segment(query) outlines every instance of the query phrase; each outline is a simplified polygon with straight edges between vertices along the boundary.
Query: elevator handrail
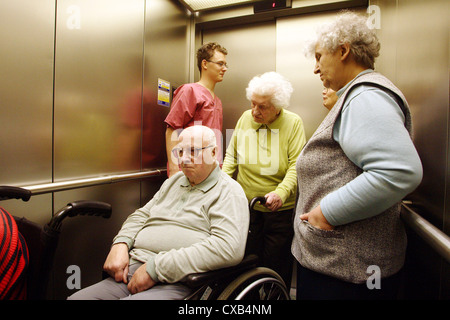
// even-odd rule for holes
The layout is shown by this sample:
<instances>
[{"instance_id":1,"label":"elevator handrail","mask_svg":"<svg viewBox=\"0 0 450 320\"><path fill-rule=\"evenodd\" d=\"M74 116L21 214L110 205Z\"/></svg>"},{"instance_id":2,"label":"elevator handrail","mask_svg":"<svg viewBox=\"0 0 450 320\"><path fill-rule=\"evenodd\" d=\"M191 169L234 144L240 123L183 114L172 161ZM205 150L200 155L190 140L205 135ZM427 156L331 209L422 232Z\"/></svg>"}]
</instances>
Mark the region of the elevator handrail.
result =
<instances>
[{"instance_id":1,"label":"elevator handrail","mask_svg":"<svg viewBox=\"0 0 450 320\"><path fill-rule=\"evenodd\" d=\"M30 191L32 195L38 195L48 193L80 188L104 184L107 184L125 181L142 179L151 177L156 176L160 176L168 171L164 168L158 168L158 169L129 173L111 175L96 177L87 178L72 180L51 183L26 186L21 187Z\"/></svg>"},{"instance_id":2,"label":"elevator handrail","mask_svg":"<svg viewBox=\"0 0 450 320\"><path fill-rule=\"evenodd\" d=\"M130 173L88 178L36 185L21 187L30 191L31 191L32 195L36 195L67 190L85 187L132 180L142 179L154 176L160 176L168 170L161 168L159 169ZM405 201L401 204L404 209L401 214L403 220L448 262L450 263L450 237L434 226L411 209Z\"/></svg>"},{"instance_id":3,"label":"elevator handrail","mask_svg":"<svg viewBox=\"0 0 450 320\"><path fill-rule=\"evenodd\" d=\"M402 205L403 209L401 215L403 220L434 249L448 262L450 263L450 237L423 218L408 206L408 204L404 202Z\"/></svg>"}]
</instances>

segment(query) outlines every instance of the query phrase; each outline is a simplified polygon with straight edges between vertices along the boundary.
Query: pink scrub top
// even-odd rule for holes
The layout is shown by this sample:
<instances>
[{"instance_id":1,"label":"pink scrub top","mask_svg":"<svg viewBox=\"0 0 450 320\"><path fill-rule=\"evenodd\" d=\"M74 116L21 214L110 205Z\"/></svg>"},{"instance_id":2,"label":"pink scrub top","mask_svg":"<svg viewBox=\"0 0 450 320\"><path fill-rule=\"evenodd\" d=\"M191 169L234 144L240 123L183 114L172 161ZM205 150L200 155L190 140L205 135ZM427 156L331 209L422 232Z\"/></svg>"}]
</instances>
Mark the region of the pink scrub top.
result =
<instances>
[{"instance_id":1,"label":"pink scrub top","mask_svg":"<svg viewBox=\"0 0 450 320\"><path fill-rule=\"evenodd\" d=\"M170 111L164 122L173 129L180 129L195 125L201 125L209 127L215 132L218 146L218 151L217 156L220 164L222 164L222 129L223 119L222 102L216 95L214 99L208 89L197 83L189 83L181 86L175 91Z\"/></svg>"}]
</instances>

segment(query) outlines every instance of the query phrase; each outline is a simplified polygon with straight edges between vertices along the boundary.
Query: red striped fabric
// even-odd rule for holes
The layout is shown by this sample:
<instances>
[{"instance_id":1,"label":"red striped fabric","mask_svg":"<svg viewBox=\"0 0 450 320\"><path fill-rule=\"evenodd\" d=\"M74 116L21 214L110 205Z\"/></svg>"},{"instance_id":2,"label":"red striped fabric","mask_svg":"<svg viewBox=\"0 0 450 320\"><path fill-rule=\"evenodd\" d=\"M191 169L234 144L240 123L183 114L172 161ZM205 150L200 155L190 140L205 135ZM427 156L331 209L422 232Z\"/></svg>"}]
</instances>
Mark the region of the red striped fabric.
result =
<instances>
[{"instance_id":1,"label":"red striped fabric","mask_svg":"<svg viewBox=\"0 0 450 320\"><path fill-rule=\"evenodd\" d=\"M13 217L4 209L0 207L0 300L22 300L26 299L26 270L29 262L28 259L28 252L25 240L20 233Z\"/></svg>"}]
</instances>

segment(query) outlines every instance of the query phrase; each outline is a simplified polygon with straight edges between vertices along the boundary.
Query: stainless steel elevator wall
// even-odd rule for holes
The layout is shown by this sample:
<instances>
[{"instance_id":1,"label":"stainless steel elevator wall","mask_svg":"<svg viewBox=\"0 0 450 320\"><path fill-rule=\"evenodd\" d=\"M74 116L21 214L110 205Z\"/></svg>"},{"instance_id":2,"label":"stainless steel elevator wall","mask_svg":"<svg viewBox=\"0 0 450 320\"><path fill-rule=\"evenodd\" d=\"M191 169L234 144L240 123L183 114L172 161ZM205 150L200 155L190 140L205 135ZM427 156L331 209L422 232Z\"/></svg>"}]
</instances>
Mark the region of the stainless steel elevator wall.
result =
<instances>
[{"instance_id":1,"label":"stainless steel elevator wall","mask_svg":"<svg viewBox=\"0 0 450 320\"><path fill-rule=\"evenodd\" d=\"M1 1L0 6L0 126L0 184L7 185L46 183L52 181L52 134L53 68L55 17L55 1L47 0L38 2L29 0ZM12 212L24 212L31 219L41 222L51 218L52 211L51 195L42 195L32 199L26 204L16 201L5 201L0 204Z\"/></svg>"},{"instance_id":2,"label":"stainless steel elevator wall","mask_svg":"<svg viewBox=\"0 0 450 320\"><path fill-rule=\"evenodd\" d=\"M20 0L7 0L0 3L1 78L0 95L0 184L24 186L162 167L166 165L163 121L170 108L157 103L158 79L163 79L176 86L188 81L189 33L189 17L185 9L175 0L46 0L42 1ZM113 207L112 219L107 220L83 217L75 217L64 222L52 277L49 297L63 299L71 292L66 285L68 265L80 266L82 288L101 279L101 269L112 239L127 216L149 200L158 189L165 176L140 181L131 181L33 196L27 204L14 200L3 201L1 205L16 215L22 215L41 224L49 221L54 211L71 201L83 199L94 199L109 202Z\"/></svg>"},{"instance_id":3,"label":"stainless steel elevator wall","mask_svg":"<svg viewBox=\"0 0 450 320\"><path fill-rule=\"evenodd\" d=\"M422 1L415 0L409 1L399 1L396 7L389 1L372 1L374 5L378 5L382 13L381 27L379 33L382 49L377 64L378 69L389 77L403 92L407 98L412 111L414 130L414 142L420 154L424 169L424 178L422 184L414 194L414 202L420 206L420 214L446 232L450 233L448 207L445 215L446 185L448 191L449 163L449 70L449 29L448 14L450 7L449 2L444 0Z\"/></svg>"},{"instance_id":4,"label":"stainless steel elevator wall","mask_svg":"<svg viewBox=\"0 0 450 320\"><path fill-rule=\"evenodd\" d=\"M99 130L83 136L89 138L82 144L92 148L94 159L82 154L76 164L86 163L87 169L96 174L100 172L122 172L166 166L164 120L170 108L158 104L158 79L163 79L170 82L172 86L177 86L187 81L188 31L189 18L184 10L173 1L161 0L152 0L116 1L112 7L103 11L102 7L111 7L111 2L106 0L93 16L98 22L100 14L104 14L105 25L85 35L85 40L90 48L92 64L82 62L87 73L92 68L98 68L94 75L93 86L96 82L100 88L96 91L100 96L96 105L90 103L90 88L85 86L85 103L91 105L91 112L81 103L77 106L85 110L89 116L82 117L86 122L97 123L94 127L87 125L86 130ZM96 282L113 238L128 215L149 201L158 189L165 176L159 178L121 183L103 187L96 187L57 193L55 197L55 208L69 199L86 197L101 199L113 204L114 219L110 221L96 221L88 225L81 219L63 234L61 248L70 248L73 244L73 239L79 239L80 247L71 255L61 249L59 268L55 272L55 285L67 279L66 268L72 264L76 255L84 257L78 260L81 270L87 271L83 278L83 286ZM63 297L71 292L65 286L55 286L55 297ZM87 242L78 231L87 227L86 234L96 234L95 239ZM68 165L62 172L70 171ZM94 117L103 122L98 123Z\"/></svg>"},{"instance_id":5,"label":"stainless steel elevator wall","mask_svg":"<svg viewBox=\"0 0 450 320\"><path fill-rule=\"evenodd\" d=\"M381 1L370 1L371 5L378 6L381 14L381 23L378 33L381 43L381 54L376 65L379 71L387 75L402 91L408 100L412 113L414 129L414 142L422 161L424 171L423 182L409 198L415 211L445 233L450 235L450 161L450 135L449 82L449 24L448 15L450 3L444 0L421 1L417 0ZM421 239L410 232L406 267L409 281L405 281L405 296L416 299L450 299L450 265L445 261Z\"/></svg>"},{"instance_id":6,"label":"stainless steel elevator wall","mask_svg":"<svg viewBox=\"0 0 450 320\"><path fill-rule=\"evenodd\" d=\"M143 60L144 0L123 1L119 0L89 1L58 0L57 15L55 61L54 142L54 179L57 181L120 171L140 170L141 107Z\"/></svg>"},{"instance_id":7,"label":"stainless steel elevator wall","mask_svg":"<svg viewBox=\"0 0 450 320\"><path fill-rule=\"evenodd\" d=\"M224 146L226 146L237 121L244 111L250 108L250 103L246 98L245 90L249 82L253 76L269 71L275 71L276 43L275 22L269 22L253 25L248 25L241 27L207 30L203 31L203 43L215 41L221 44L228 50L227 61L229 68L225 74L224 80L216 85L215 92L222 102L223 106L223 140Z\"/></svg>"}]
</instances>

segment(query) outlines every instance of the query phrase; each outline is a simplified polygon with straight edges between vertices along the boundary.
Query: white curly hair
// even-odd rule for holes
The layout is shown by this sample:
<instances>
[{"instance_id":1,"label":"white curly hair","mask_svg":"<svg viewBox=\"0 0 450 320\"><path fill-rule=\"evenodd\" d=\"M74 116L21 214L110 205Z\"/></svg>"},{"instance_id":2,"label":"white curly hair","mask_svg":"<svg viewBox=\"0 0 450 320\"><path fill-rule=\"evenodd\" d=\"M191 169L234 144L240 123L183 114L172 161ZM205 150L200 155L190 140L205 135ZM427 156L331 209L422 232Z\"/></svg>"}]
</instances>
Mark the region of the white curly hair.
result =
<instances>
[{"instance_id":1,"label":"white curly hair","mask_svg":"<svg viewBox=\"0 0 450 320\"><path fill-rule=\"evenodd\" d=\"M333 22L323 25L317 32L316 38L309 43L306 48L306 54L314 56L316 45L318 45L334 54L339 46L348 43L352 54L356 61L366 67L374 69L375 58L379 56L380 44L377 36L375 30L367 25L367 17L355 13L350 11L341 11Z\"/></svg>"},{"instance_id":2,"label":"white curly hair","mask_svg":"<svg viewBox=\"0 0 450 320\"><path fill-rule=\"evenodd\" d=\"M271 101L272 105L279 110L282 108L288 108L290 104L290 98L293 91L292 83L279 73L271 71L273 72L267 72L261 75L256 76L250 81L246 90L246 96L249 101L251 101L253 93L262 96L272 96Z\"/></svg>"}]
</instances>

